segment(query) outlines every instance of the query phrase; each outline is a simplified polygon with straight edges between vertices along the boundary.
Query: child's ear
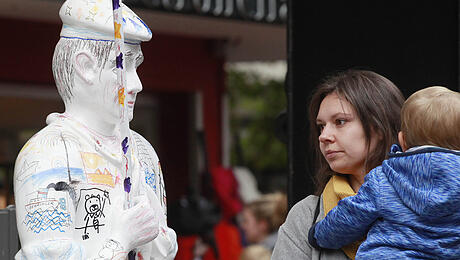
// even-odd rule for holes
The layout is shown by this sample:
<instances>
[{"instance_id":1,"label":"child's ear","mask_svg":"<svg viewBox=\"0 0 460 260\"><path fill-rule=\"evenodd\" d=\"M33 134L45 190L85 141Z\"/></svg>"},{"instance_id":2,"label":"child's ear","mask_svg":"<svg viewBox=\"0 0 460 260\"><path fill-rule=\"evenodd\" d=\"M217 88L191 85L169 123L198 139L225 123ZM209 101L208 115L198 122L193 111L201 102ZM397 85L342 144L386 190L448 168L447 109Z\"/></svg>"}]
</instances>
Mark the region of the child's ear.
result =
<instances>
[{"instance_id":1,"label":"child's ear","mask_svg":"<svg viewBox=\"0 0 460 260\"><path fill-rule=\"evenodd\" d=\"M403 151L406 151L408 149L405 141L405 137L402 131L399 131L398 136L398 140L401 147Z\"/></svg>"},{"instance_id":2,"label":"child's ear","mask_svg":"<svg viewBox=\"0 0 460 260\"><path fill-rule=\"evenodd\" d=\"M86 51L80 51L75 55L74 66L75 72L78 77L84 82L89 85L93 85L95 77L96 73L95 67L96 67L95 57L91 54Z\"/></svg>"}]
</instances>

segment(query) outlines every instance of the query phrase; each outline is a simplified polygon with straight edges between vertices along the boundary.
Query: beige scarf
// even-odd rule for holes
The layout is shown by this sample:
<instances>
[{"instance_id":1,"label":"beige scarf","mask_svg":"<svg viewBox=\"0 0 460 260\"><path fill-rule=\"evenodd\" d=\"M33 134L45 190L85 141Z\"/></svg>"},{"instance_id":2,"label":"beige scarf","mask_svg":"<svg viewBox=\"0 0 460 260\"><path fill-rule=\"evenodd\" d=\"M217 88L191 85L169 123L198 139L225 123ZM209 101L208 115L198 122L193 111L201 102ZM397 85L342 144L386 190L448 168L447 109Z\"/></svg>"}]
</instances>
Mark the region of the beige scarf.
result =
<instances>
[{"instance_id":1,"label":"beige scarf","mask_svg":"<svg viewBox=\"0 0 460 260\"><path fill-rule=\"evenodd\" d=\"M341 199L351 196L356 195L356 194L348 182L347 177L334 175L327 183L323 192L323 203L325 215L336 206ZM356 241L352 243L341 248L348 257L354 260L357 252L358 248L363 241L363 240L359 241Z\"/></svg>"}]
</instances>

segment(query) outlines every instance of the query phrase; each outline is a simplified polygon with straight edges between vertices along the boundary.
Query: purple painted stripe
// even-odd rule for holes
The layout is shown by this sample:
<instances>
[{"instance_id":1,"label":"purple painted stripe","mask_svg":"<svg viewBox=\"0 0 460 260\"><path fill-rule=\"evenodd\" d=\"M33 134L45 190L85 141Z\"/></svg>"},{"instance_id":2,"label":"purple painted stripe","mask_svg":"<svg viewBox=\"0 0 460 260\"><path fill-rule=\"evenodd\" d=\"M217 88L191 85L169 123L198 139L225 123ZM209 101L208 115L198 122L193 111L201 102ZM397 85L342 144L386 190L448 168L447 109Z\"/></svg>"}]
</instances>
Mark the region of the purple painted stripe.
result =
<instances>
[{"instance_id":1,"label":"purple painted stripe","mask_svg":"<svg viewBox=\"0 0 460 260\"><path fill-rule=\"evenodd\" d=\"M116 67L118 68L123 69L123 53L120 53L116 58Z\"/></svg>"},{"instance_id":2,"label":"purple painted stripe","mask_svg":"<svg viewBox=\"0 0 460 260\"><path fill-rule=\"evenodd\" d=\"M128 137L125 137L123 141L122 142L122 147L124 154L126 154L129 146L128 143Z\"/></svg>"},{"instance_id":3,"label":"purple painted stripe","mask_svg":"<svg viewBox=\"0 0 460 260\"><path fill-rule=\"evenodd\" d=\"M130 177L126 177L124 180L124 188L125 192L129 193L131 188L131 184Z\"/></svg>"},{"instance_id":4,"label":"purple painted stripe","mask_svg":"<svg viewBox=\"0 0 460 260\"><path fill-rule=\"evenodd\" d=\"M112 0L113 4L113 10L115 10L119 8L120 8L119 0Z\"/></svg>"}]
</instances>

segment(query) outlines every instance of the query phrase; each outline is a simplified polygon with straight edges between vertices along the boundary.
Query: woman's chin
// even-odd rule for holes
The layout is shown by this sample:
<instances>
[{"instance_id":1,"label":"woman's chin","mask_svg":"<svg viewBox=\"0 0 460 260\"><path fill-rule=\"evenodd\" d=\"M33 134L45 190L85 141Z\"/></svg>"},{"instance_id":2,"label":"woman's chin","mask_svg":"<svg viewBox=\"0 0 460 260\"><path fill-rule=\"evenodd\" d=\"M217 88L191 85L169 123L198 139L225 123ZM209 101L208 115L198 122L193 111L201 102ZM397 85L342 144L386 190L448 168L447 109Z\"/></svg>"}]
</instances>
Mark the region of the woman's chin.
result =
<instances>
[{"instance_id":1,"label":"woman's chin","mask_svg":"<svg viewBox=\"0 0 460 260\"><path fill-rule=\"evenodd\" d=\"M329 163L330 168L335 172L340 174L349 175L353 175L353 173L345 166L340 163L336 162L331 162L333 163Z\"/></svg>"}]
</instances>

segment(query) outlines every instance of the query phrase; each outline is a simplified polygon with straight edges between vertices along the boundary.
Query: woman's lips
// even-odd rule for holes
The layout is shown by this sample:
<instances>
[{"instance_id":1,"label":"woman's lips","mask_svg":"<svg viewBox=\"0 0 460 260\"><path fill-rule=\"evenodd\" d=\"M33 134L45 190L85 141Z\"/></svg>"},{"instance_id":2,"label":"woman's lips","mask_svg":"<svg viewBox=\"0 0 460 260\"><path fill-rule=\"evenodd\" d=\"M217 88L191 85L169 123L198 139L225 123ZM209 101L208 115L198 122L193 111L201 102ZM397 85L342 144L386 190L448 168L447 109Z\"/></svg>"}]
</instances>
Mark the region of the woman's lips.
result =
<instances>
[{"instance_id":1,"label":"woman's lips","mask_svg":"<svg viewBox=\"0 0 460 260\"><path fill-rule=\"evenodd\" d=\"M328 150L324 153L326 154L324 155L326 159L332 159L336 157L340 152L341 154L341 151Z\"/></svg>"}]
</instances>

